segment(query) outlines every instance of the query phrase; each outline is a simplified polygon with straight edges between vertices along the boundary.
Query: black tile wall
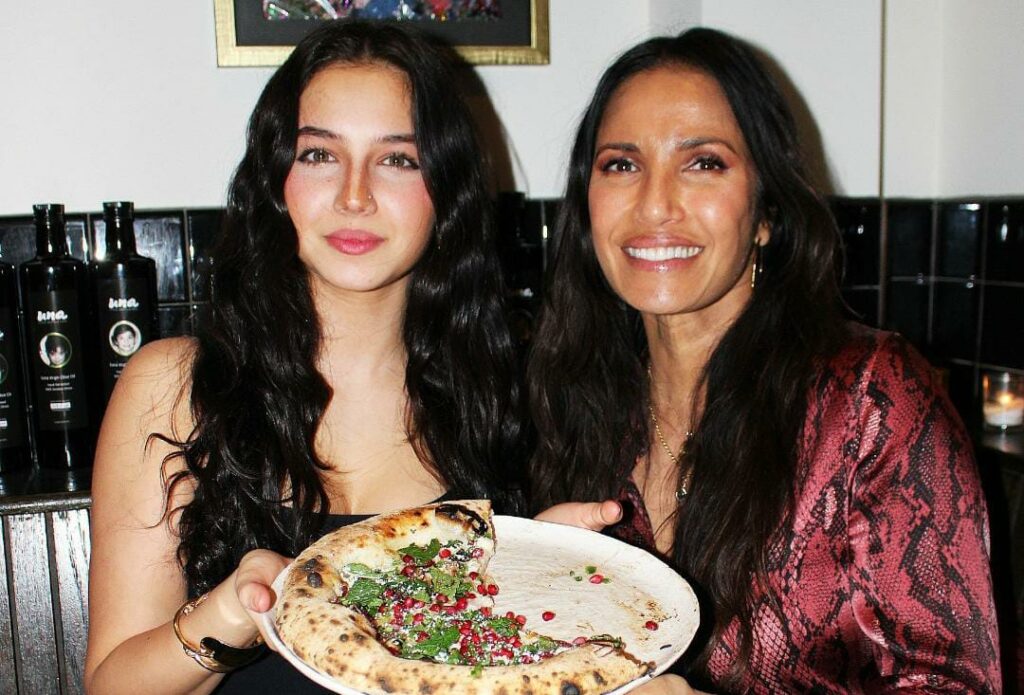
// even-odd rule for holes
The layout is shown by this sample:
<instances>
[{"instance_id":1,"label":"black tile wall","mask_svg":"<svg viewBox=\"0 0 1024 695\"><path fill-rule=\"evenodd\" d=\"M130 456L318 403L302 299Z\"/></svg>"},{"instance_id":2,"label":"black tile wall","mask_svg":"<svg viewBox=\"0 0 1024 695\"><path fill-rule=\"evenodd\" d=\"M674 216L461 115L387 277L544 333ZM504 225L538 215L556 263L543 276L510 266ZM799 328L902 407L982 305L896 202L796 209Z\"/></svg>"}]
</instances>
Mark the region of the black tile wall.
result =
<instances>
[{"instance_id":1,"label":"black tile wall","mask_svg":"<svg viewBox=\"0 0 1024 695\"><path fill-rule=\"evenodd\" d=\"M830 201L834 215L842 237L845 256L845 271L843 279L843 286L877 286L880 282L880 239L881 205L878 200L842 199L838 198Z\"/></svg>"},{"instance_id":2,"label":"black tile wall","mask_svg":"<svg viewBox=\"0 0 1024 695\"><path fill-rule=\"evenodd\" d=\"M980 274L981 204L976 202L948 202L939 204L935 276L966 278Z\"/></svg>"},{"instance_id":3,"label":"black tile wall","mask_svg":"<svg viewBox=\"0 0 1024 695\"><path fill-rule=\"evenodd\" d=\"M191 298L196 301L208 301L210 297L210 284L212 276L213 266L211 254L211 248L222 221L223 211L219 209L193 210L186 213L188 223L187 227L189 232L189 257L191 273Z\"/></svg>"},{"instance_id":4,"label":"black tile wall","mask_svg":"<svg viewBox=\"0 0 1024 695\"><path fill-rule=\"evenodd\" d=\"M990 285L985 288L984 315L981 331L981 350L980 361L987 364L1005 366L1024 370L1024 283L1019 286L1002 286Z\"/></svg>"},{"instance_id":5,"label":"black tile wall","mask_svg":"<svg viewBox=\"0 0 1024 695\"><path fill-rule=\"evenodd\" d=\"M892 280L888 287L888 319L886 323L887 328L899 332L921 349L928 344L929 299L931 290L930 285L923 278L912 280Z\"/></svg>"},{"instance_id":6,"label":"black tile wall","mask_svg":"<svg viewBox=\"0 0 1024 695\"><path fill-rule=\"evenodd\" d=\"M986 232L986 258L985 279L991 281L1002 281L1024 283L1024 202L1008 203L995 202L988 205Z\"/></svg>"},{"instance_id":7,"label":"black tile wall","mask_svg":"<svg viewBox=\"0 0 1024 695\"><path fill-rule=\"evenodd\" d=\"M844 288L842 292L843 299L846 303L849 316L854 320L871 325L878 325L879 315L878 316L879 290L871 288Z\"/></svg>"},{"instance_id":8,"label":"black tile wall","mask_svg":"<svg viewBox=\"0 0 1024 695\"><path fill-rule=\"evenodd\" d=\"M935 283L931 339L928 352L946 359L974 360L977 337L977 321L980 293L978 286L973 281L941 280Z\"/></svg>"},{"instance_id":9,"label":"black tile wall","mask_svg":"<svg viewBox=\"0 0 1024 695\"><path fill-rule=\"evenodd\" d=\"M888 255L890 277L910 277L931 275L931 258L933 219L933 206L930 202L910 201L893 201L888 204Z\"/></svg>"}]
</instances>

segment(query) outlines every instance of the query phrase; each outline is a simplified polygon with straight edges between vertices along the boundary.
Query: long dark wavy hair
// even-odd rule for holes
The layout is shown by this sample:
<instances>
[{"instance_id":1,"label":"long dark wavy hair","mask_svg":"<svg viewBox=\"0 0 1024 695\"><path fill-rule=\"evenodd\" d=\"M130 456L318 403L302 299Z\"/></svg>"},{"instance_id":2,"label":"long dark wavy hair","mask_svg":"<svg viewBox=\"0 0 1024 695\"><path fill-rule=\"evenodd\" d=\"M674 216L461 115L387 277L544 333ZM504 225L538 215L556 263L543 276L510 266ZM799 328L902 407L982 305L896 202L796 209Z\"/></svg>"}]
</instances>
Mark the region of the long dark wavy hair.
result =
<instances>
[{"instance_id":1,"label":"long dark wavy hair","mask_svg":"<svg viewBox=\"0 0 1024 695\"><path fill-rule=\"evenodd\" d=\"M336 64L377 64L395 67L407 76L411 90L412 115L421 168L436 216L431 242L411 273L403 322L409 435L418 455L459 497L491 497L497 508L514 513L522 508L523 421L513 348L503 314L501 281L481 156L470 115L457 89L452 53L417 34L392 25L350 22L327 24L308 35L266 84L249 122L245 153L232 181L222 233L213 252L215 263L210 316L199 326L191 376L190 405L195 427L167 460L182 459L185 468L167 479L168 496L182 483L195 488L191 501L179 512L180 554L190 593L201 594L227 577L247 550L260 547L293 556L317 536L330 505L319 474L326 464L315 455L314 438L332 392L316 366L323 339L305 267L298 257L296 231L284 205L283 185L295 158L299 97L317 71Z\"/></svg>"},{"instance_id":2,"label":"long dark wavy hair","mask_svg":"<svg viewBox=\"0 0 1024 695\"><path fill-rule=\"evenodd\" d=\"M639 457L647 455L651 436L648 419L647 345L639 314L613 293L598 264L591 239L588 194L597 133L610 99L625 82L641 73L665 66L695 69L715 78L726 96L749 148L757 174L755 222L767 221L771 229L753 299L722 338L701 375L706 404L682 465L693 466L692 489L675 514L671 561L697 585L709 614L705 640L691 654L691 673L701 679L711 651L733 618L740 618L740 652L729 683L736 684L749 664L751 651L750 608L753 582L765 576L772 539L789 513L797 471L798 442L816 363L835 349L844 334L836 274L839 237L826 203L807 181L792 117L778 89L748 45L720 32L699 27L672 38L653 38L627 51L604 73L580 124L571 157L566 194L557 227L547 293L528 368L532 412L540 440L531 465L532 500L540 508L566 500L599 500L617 496Z\"/></svg>"}]
</instances>

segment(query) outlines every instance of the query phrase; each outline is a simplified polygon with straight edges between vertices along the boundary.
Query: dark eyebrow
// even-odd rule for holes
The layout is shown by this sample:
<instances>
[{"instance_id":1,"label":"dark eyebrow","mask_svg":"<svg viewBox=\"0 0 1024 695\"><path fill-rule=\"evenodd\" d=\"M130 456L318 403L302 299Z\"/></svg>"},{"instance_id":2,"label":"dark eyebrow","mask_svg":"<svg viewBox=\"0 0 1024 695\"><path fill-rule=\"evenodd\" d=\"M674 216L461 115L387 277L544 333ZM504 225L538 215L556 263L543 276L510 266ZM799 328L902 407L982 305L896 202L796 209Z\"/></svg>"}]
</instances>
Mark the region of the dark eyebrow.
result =
<instances>
[{"instance_id":1,"label":"dark eyebrow","mask_svg":"<svg viewBox=\"0 0 1024 695\"><path fill-rule=\"evenodd\" d=\"M606 150L613 150L629 152L638 152L639 148L635 144L622 142L612 142L600 145L596 150L594 154L598 154Z\"/></svg>"},{"instance_id":2,"label":"dark eyebrow","mask_svg":"<svg viewBox=\"0 0 1024 695\"><path fill-rule=\"evenodd\" d=\"M731 151L736 152L731 144L723 139L711 137L694 137L682 140L677 145L677 150L687 150L692 149L709 144L715 144L723 146Z\"/></svg>"},{"instance_id":3,"label":"dark eyebrow","mask_svg":"<svg viewBox=\"0 0 1024 695\"><path fill-rule=\"evenodd\" d=\"M314 126L304 126L298 129L298 136L305 135L335 140L345 140L344 136L327 129ZM404 143L415 144L415 138L413 134L390 134L378 138L378 142L387 143Z\"/></svg>"}]
</instances>

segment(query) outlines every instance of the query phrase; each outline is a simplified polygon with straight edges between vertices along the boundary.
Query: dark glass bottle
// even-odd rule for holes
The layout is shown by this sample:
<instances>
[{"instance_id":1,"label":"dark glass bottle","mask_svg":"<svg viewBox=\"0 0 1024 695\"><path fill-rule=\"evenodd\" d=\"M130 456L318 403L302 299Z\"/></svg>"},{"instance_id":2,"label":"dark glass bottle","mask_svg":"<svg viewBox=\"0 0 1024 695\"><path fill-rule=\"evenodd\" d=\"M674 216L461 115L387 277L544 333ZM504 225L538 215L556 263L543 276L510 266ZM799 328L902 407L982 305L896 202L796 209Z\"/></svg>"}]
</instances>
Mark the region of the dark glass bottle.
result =
<instances>
[{"instance_id":1,"label":"dark glass bottle","mask_svg":"<svg viewBox=\"0 0 1024 695\"><path fill-rule=\"evenodd\" d=\"M31 463L31 453L25 416L26 412L22 376L21 346L18 317L17 273L13 265L0 261L0 473L10 473L27 468Z\"/></svg>"},{"instance_id":2,"label":"dark glass bottle","mask_svg":"<svg viewBox=\"0 0 1024 695\"><path fill-rule=\"evenodd\" d=\"M104 204L105 232L105 247L102 259L94 260L90 264L97 332L96 340L102 384L102 403L104 407L128 359L144 344L158 338L157 289L156 265L154 260L140 255L136 252L134 229L134 208L132 202L108 202Z\"/></svg>"},{"instance_id":3,"label":"dark glass bottle","mask_svg":"<svg viewBox=\"0 0 1024 695\"><path fill-rule=\"evenodd\" d=\"M88 348L82 339L84 327L89 325L88 279L86 264L68 255L63 205L34 205L37 240L37 257L21 264L19 271L24 310L26 354L34 406L33 420L38 459L41 467L54 471L91 466L94 439L90 425L89 390L85 369L88 364Z\"/></svg>"}]
</instances>

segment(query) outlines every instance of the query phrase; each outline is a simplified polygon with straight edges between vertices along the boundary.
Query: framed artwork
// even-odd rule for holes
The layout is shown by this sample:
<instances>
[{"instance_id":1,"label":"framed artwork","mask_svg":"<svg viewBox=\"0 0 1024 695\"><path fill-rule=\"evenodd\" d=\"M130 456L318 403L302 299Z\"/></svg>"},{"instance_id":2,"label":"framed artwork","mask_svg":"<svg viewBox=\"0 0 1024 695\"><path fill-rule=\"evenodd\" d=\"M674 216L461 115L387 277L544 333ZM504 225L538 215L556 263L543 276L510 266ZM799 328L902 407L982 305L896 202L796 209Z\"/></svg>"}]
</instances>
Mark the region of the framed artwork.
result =
<instances>
[{"instance_id":1,"label":"framed artwork","mask_svg":"<svg viewBox=\"0 0 1024 695\"><path fill-rule=\"evenodd\" d=\"M480 65L548 64L549 60L548 0L215 0L218 66L277 66L285 60L295 45L312 29L325 22L358 19L410 23L449 42L470 63Z\"/></svg>"}]
</instances>

